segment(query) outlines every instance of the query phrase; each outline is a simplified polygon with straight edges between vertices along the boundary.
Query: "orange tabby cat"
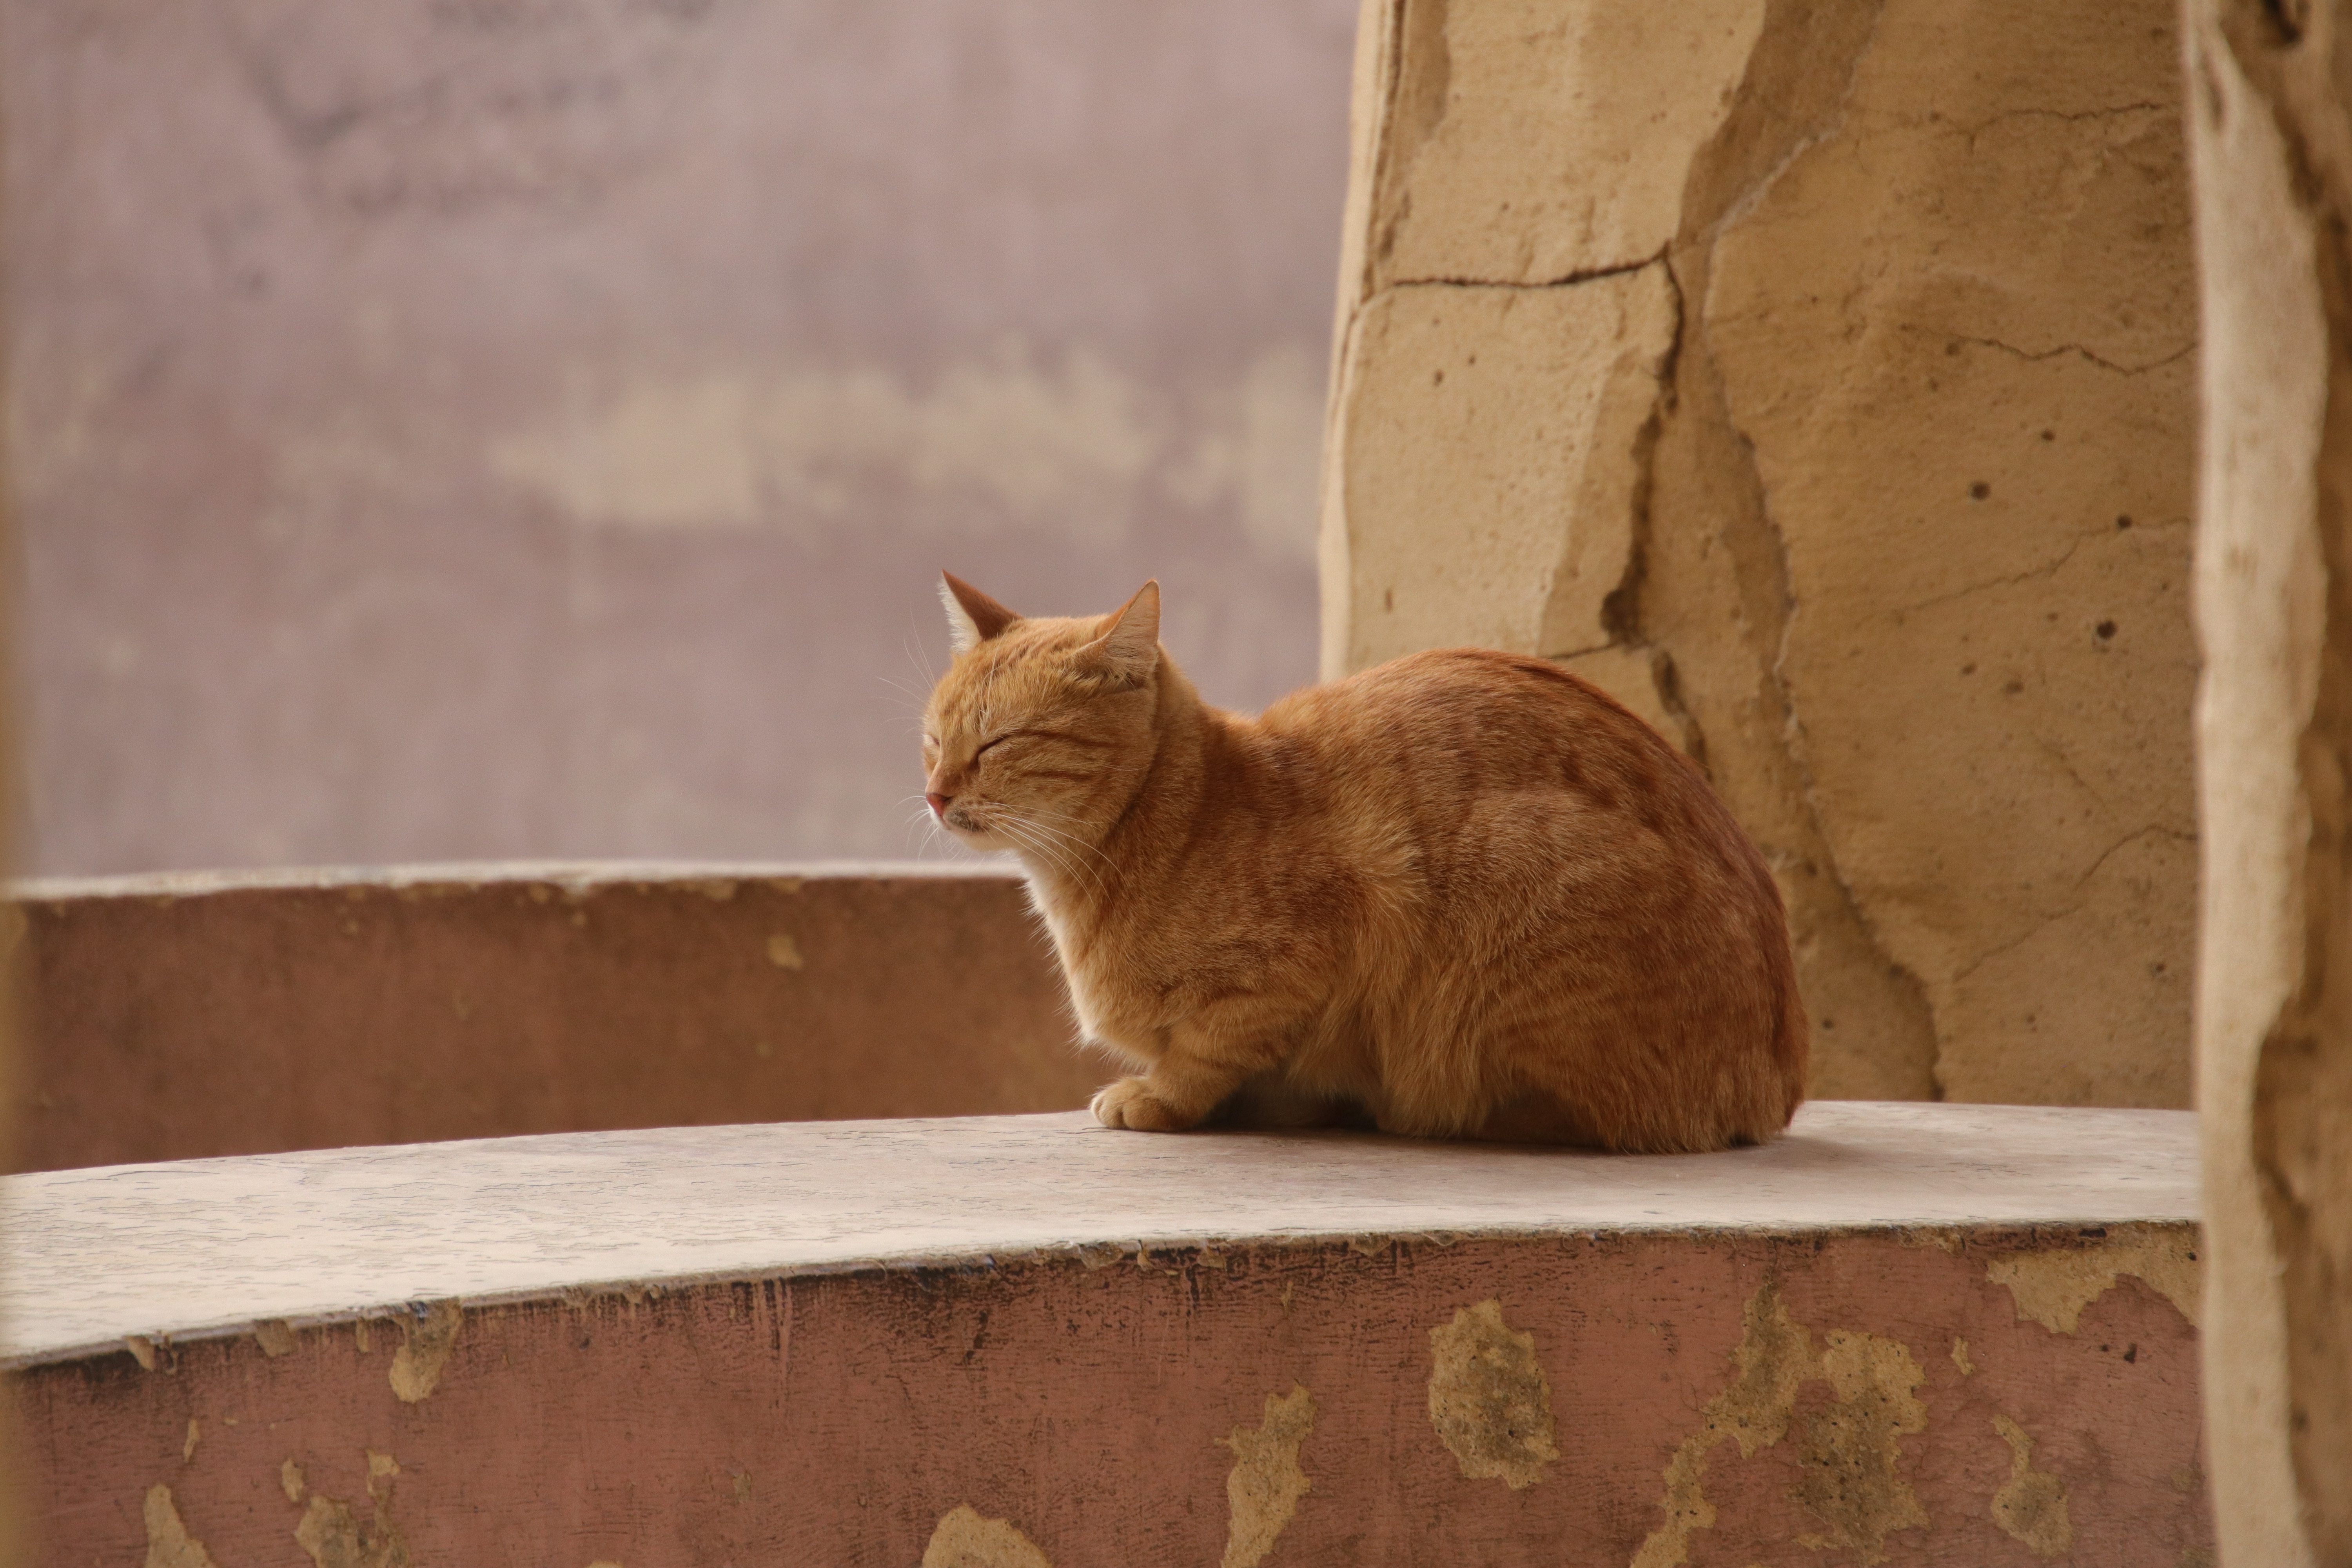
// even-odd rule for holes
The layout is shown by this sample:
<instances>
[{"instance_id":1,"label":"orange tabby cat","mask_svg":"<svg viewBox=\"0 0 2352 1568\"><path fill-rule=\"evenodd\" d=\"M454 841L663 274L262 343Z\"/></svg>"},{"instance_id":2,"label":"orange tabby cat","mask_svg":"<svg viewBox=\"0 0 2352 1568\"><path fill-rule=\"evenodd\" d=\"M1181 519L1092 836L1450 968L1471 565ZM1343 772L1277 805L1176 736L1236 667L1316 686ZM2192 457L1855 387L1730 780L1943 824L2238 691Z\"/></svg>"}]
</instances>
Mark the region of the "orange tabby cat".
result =
<instances>
[{"instance_id":1,"label":"orange tabby cat","mask_svg":"<svg viewBox=\"0 0 2352 1568\"><path fill-rule=\"evenodd\" d=\"M1156 582L1107 617L1025 619L950 575L942 593L959 653L929 702L923 744L930 808L967 845L1017 854L1057 947L1082 1029L1141 1069L1097 1094L1093 1111L1109 1127L1180 1131L1214 1121L1262 1125L1364 1121L1402 1134L1564 1142L1626 1151L1700 1151L1770 1139L1800 1104L1808 1046L1780 896L1760 857L1694 765L1598 689L1541 659L1472 648L1421 653L1284 698L1254 720L1208 707L1159 645Z\"/></svg>"}]
</instances>

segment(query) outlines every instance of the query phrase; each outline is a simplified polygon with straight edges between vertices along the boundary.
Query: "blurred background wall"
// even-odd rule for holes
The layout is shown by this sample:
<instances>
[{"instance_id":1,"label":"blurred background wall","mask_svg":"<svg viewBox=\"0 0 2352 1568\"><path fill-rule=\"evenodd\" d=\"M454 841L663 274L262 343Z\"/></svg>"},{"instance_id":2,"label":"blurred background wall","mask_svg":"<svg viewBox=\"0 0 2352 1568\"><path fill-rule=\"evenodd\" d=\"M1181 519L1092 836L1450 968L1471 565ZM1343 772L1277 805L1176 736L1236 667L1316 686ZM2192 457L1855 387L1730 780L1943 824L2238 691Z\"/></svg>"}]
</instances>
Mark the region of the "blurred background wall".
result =
<instances>
[{"instance_id":1,"label":"blurred background wall","mask_svg":"<svg viewBox=\"0 0 2352 1568\"><path fill-rule=\"evenodd\" d=\"M9 377L26 626L21 670L30 790L20 868L35 874L487 857L797 858L914 853L911 716L944 645L930 592L941 565L1035 613L1104 610L1151 574L1168 589L1167 642L1215 700L1252 708L1315 674L1315 477L1343 186L1354 0L1193 0L1182 6L919 0L4 0Z\"/></svg>"}]
</instances>

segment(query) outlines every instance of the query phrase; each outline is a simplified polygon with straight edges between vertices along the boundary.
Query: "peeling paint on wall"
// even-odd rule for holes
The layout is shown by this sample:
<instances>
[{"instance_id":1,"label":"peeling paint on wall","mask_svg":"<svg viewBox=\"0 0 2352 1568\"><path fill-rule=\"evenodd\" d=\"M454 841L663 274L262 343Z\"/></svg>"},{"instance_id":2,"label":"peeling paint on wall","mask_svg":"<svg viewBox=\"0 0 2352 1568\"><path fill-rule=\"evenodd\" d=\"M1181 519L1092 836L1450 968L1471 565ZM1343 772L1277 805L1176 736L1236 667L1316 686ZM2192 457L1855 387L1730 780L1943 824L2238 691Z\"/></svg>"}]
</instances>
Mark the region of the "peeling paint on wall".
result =
<instances>
[{"instance_id":1,"label":"peeling paint on wall","mask_svg":"<svg viewBox=\"0 0 2352 1568\"><path fill-rule=\"evenodd\" d=\"M1687 1561L1690 1531L1715 1525L1717 1511L1703 1494L1703 1481L1711 1450L1726 1439L1736 1441L1744 1458L1780 1441L1785 1434L1798 1388L1814 1370L1810 1332L1790 1318L1774 1282L1769 1280L1749 1299L1743 1310L1743 1335L1733 1354L1737 1373L1732 1384L1704 1408L1698 1431L1684 1440L1665 1470L1664 1522L1649 1535L1633 1560L1633 1568L1672 1568Z\"/></svg>"},{"instance_id":2,"label":"peeling paint on wall","mask_svg":"<svg viewBox=\"0 0 2352 1568\"><path fill-rule=\"evenodd\" d=\"M1296 1384L1288 1396L1268 1394L1259 1427L1239 1426L1219 1443L1234 1451L1236 1459L1228 1476L1229 1533L1221 1568L1258 1568L1313 1485L1300 1466L1300 1447L1312 1428L1317 1412L1310 1392Z\"/></svg>"},{"instance_id":3,"label":"peeling paint on wall","mask_svg":"<svg viewBox=\"0 0 2352 1568\"><path fill-rule=\"evenodd\" d=\"M1712 1450L1725 1440L1737 1441L1743 1459L1782 1440L1790 1426L1799 1391L1809 1381L1827 1381L1834 1397L1830 1407L1807 1418L1800 1437L1802 1467L1795 1498L1827 1528L1798 1538L1807 1548L1851 1550L1865 1566L1885 1561L1887 1534L1930 1522L1915 1491L1900 1474L1900 1437L1926 1430L1927 1408L1915 1393L1927 1376L1906 1346L1895 1340L1856 1331L1831 1331L1817 1356L1810 1331L1791 1319L1769 1279L1745 1304L1742 1339L1734 1352L1735 1380L1703 1410L1699 1429L1683 1441L1664 1472L1664 1522L1644 1540L1633 1568L1674 1568L1688 1561L1691 1531L1714 1527L1718 1514L1702 1489Z\"/></svg>"},{"instance_id":4,"label":"peeling paint on wall","mask_svg":"<svg viewBox=\"0 0 2352 1568\"><path fill-rule=\"evenodd\" d=\"M1007 1520L984 1518L969 1505L959 1505L940 1519L921 1559L921 1568L1054 1568L1050 1561L1039 1548Z\"/></svg>"},{"instance_id":5,"label":"peeling paint on wall","mask_svg":"<svg viewBox=\"0 0 2352 1568\"><path fill-rule=\"evenodd\" d=\"M449 1359L463 1321L462 1309L457 1301L446 1300L430 1304L424 1316L399 1319L405 1339L396 1352L389 1373L390 1387L405 1403L419 1403L432 1393Z\"/></svg>"},{"instance_id":6,"label":"peeling paint on wall","mask_svg":"<svg viewBox=\"0 0 2352 1568\"><path fill-rule=\"evenodd\" d=\"M289 1502L299 1503L306 1489L305 1470L293 1459L289 1458L281 1464L279 1478L280 1486Z\"/></svg>"},{"instance_id":7,"label":"peeling paint on wall","mask_svg":"<svg viewBox=\"0 0 2352 1568\"><path fill-rule=\"evenodd\" d=\"M1992 1424L2012 1451L2011 1478L1993 1496L1990 1511L2003 1531L2047 1560L2069 1552L2074 1540L2064 1483L2057 1475L2032 1468L2033 1440L2020 1424L2005 1415L1996 1415Z\"/></svg>"},{"instance_id":8,"label":"peeling paint on wall","mask_svg":"<svg viewBox=\"0 0 2352 1568\"><path fill-rule=\"evenodd\" d=\"M313 1495L293 1535L319 1568L410 1568L412 1555L391 1512L394 1477L399 1476L401 1468L392 1455L367 1449L369 1514L363 1519L352 1505L321 1495Z\"/></svg>"},{"instance_id":9,"label":"peeling paint on wall","mask_svg":"<svg viewBox=\"0 0 2352 1568\"><path fill-rule=\"evenodd\" d=\"M201 1438L201 1427L197 1418L192 1416L188 1422L182 1452L184 1464L192 1462Z\"/></svg>"},{"instance_id":10,"label":"peeling paint on wall","mask_svg":"<svg viewBox=\"0 0 2352 1568\"><path fill-rule=\"evenodd\" d=\"M178 1514L170 1487L159 1483L148 1489L142 1511L149 1543L143 1568L217 1568L201 1542L191 1536Z\"/></svg>"},{"instance_id":11,"label":"peeling paint on wall","mask_svg":"<svg viewBox=\"0 0 2352 1568\"><path fill-rule=\"evenodd\" d=\"M154 1341L146 1335L129 1335L124 1338L124 1346L142 1369L151 1372L157 1368L157 1352Z\"/></svg>"},{"instance_id":12,"label":"peeling paint on wall","mask_svg":"<svg viewBox=\"0 0 2352 1568\"><path fill-rule=\"evenodd\" d=\"M779 932L769 935L766 944L766 952L769 962L774 966L797 972L804 968L804 959L794 937L787 933Z\"/></svg>"},{"instance_id":13,"label":"peeling paint on wall","mask_svg":"<svg viewBox=\"0 0 2352 1568\"><path fill-rule=\"evenodd\" d=\"M1798 1538L1807 1548L1856 1551L1864 1565L1885 1560L1885 1538L1897 1530L1928 1525L1928 1517L1912 1487L1900 1475L1900 1437L1926 1430L1927 1410L1916 1393L1927 1375L1901 1342L1861 1332L1832 1330L1820 1364L1837 1398L1830 1410L1807 1417L1801 1446L1803 1468L1796 1496L1827 1529Z\"/></svg>"},{"instance_id":14,"label":"peeling paint on wall","mask_svg":"<svg viewBox=\"0 0 2352 1568\"><path fill-rule=\"evenodd\" d=\"M2121 1227L2110 1239L2084 1248L2023 1251L1995 1259L1986 1267L1989 1279L2011 1290L2019 1321L2032 1319L2054 1332L2075 1333L2083 1311L2125 1275L2137 1277L2166 1297L2192 1325L2198 1323L2201 1291L2200 1237L2192 1227Z\"/></svg>"},{"instance_id":15,"label":"peeling paint on wall","mask_svg":"<svg viewBox=\"0 0 2352 1568\"><path fill-rule=\"evenodd\" d=\"M1433 1363L1427 1391L1430 1420L1466 1479L1501 1478L1514 1490L1540 1480L1542 1465L1559 1458L1549 1384L1535 1354L1533 1334L1507 1327L1496 1299L1458 1310L1451 1323L1430 1331Z\"/></svg>"},{"instance_id":16,"label":"peeling paint on wall","mask_svg":"<svg viewBox=\"0 0 2352 1568\"><path fill-rule=\"evenodd\" d=\"M297 1347L296 1335L287 1320L260 1320L254 1324L254 1337L267 1356L276 1358L292 1353Z\"/></svg>"}]
</instances>

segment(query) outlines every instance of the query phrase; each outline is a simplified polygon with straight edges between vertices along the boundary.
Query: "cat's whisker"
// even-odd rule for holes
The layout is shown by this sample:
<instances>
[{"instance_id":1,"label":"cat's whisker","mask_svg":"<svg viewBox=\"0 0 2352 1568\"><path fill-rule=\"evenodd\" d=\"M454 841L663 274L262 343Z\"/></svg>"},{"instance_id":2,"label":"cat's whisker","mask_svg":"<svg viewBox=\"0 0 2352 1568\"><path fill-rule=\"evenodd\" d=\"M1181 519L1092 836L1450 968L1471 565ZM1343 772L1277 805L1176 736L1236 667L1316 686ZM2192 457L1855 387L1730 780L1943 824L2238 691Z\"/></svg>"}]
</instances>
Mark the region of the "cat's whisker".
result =
<instances>
[{"instance_id":1,"label":"cat's whisker","mask_svg":"<svg viewBox=\"0 0 2352 1568\"><path fill-rule=\"evenodd\" d=\"M1092 856L1115 878L1118 872L1118 865L1097 847L1044 824L1032 821L1026 825L1035 832L1050 836L1052 839L1064 848L1064 853L1079 852ZM1099 876L1096 876L1097 886L1101 886Z\"/></svg>"},{"instance_id":2,"label":"cat's whisker","mask_svg":"<svg viewBox=\"0 0 2352 1568\"><path fill-rule=\"evenodd\" d=\"M1079 881L1083 877L1101 891L1101 877L1095 877L1090 868L1079 863L1045 837L1040 837L1040 826L1008 814L995 823L995 830L1036 856L1072 881Z\"/></svg>"},{"instance_id":3,"label":"cat's whisker","mask_svg":"<svg viewBox=\"0 0 2352 1568\"><path fill-rule=\"evenodd\" d=\"M1055 841L1055 831L1037 822L1012 818L1010 814L999 828L1032 848L1053 864L1074 881L1082 879L1090 884L1099 897L1108 895L1100 873L1070 854L1069 849ZM1105 863L1116 873L1117 868L1105 858Z\"/></svg>"}]
</instances>

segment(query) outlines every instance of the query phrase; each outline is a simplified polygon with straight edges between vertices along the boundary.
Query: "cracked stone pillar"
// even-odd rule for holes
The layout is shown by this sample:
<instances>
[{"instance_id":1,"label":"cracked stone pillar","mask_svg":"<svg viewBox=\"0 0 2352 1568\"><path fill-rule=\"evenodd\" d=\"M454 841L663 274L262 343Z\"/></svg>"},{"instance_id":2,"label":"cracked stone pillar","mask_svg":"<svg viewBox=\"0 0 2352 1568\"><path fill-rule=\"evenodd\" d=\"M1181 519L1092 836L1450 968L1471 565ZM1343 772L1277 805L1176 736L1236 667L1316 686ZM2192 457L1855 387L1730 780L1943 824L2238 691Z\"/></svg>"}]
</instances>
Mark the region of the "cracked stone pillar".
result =
<instances>
[{"instance_id":1,"label":"cracked stone pillar","mask_svg":"<svg viewBox=\"0 0 2352 1568\"><path fill-rule=\"evenodd\" d=\"M2205 855L2197 1055L2209 1243L2204 1394L2222 1562L2236 1568L2352 1563L2352 5L2187 0L2188 61L2206 348L2196 604L2206 663L2198 711Z\"/></svg>"},{"instance_id":2,"label":"cracked stone pillar","mask_svg":"<svg viewBox=\"0 0 2352 1568\"><path fill-rule=\"evenodd\" d=\"M1791 905L1815 1032L1815 1095L2162 1106L2186 1104L2195 849L2189 714L2196 657L2187 612L2195 331L2175 12L2165 0L1705 0L1667 7L1571 0L1367 0L1359 47L1354 154L1324 497L1325 673L1339 674L1421 647L1473 642L1547 655L1601 683L1696 757L1766 850Z\"/></svg>"}]
</instances>

